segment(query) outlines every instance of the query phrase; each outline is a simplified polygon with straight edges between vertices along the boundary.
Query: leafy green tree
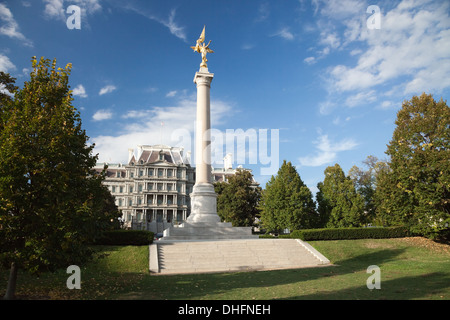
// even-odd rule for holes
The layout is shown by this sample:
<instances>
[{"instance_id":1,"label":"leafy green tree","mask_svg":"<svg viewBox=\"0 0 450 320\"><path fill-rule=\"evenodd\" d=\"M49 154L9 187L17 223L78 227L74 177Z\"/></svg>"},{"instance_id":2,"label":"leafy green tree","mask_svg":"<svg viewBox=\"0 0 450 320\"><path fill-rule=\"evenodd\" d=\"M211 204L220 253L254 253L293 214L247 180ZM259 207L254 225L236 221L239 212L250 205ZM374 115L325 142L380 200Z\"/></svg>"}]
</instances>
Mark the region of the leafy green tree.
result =
<instances>
[{"instance_id":1,"label":"leafy green tree","mask_svg":"<svg viewBox=\"0 0 450 320\"><path fill-rule=\"evenodd\" d=\"M351 180L352 180L357 192L363 197L364 201L364 213L366 217L366 222L374 222L376 213L376 203L375 194L377 186L378 177L380 173L386 171L388 167L387 161L379 161L377 157L369 155L363 162L364 166L368 169L360 168L355 165L350 169L348 174Z\"/></svg>"},{"instance_id":2,"label":"leafy green tree","mask_svg":"<svg viewBox=\"0 0 450 320\"><path fill-rule=\"evenodd\" d=\"M3 71L0 71L0 107L2 107L5 102L11 100L11 95L15 93L16 92L18 88L15 84L15 78L11 77L8 73L4 73Z\"/></svg>"},{"instance_id":3,"label":"leafy green tree","mask_svg":"<svg viewBox=\"0 0 450 320\"><path fill-rule=\"evenodd\" d=\"M352 181L350 178L345 176L344 172L338 164L333 165L335 166L330 166L325 169L325 177L323 183L319 190L321 191L321 198L319 204L319 212L324 212L329 217L326 227L358 227L365 223L364 214L364 200L361 195L357 193Z\"/></svg>"},{"instance_id":4,"label":"leafy green tree","mask_svg":"<svg viewBox=\"0 0 450 320\"><path fill-rule=\"evenodd\" d=\"M310 189L304 184L295 168L291 163L284 161L276 176L272 176L269 182L267 182L265 190L263 190L261 204L261 221L264 228L269 231L279 232L286 228L292 230L313 227L317 222L317 214L315 210L315 206Z\"/></svg>"},{"instance_id":5,"label":"leafy green tree","mask_svg":"<svg viewBox=\"0 0 450 320\"><path fill-rule=\"evenodd\" d=\"M435 238L449 235L450 210L450 109L444 100L435 101L432 96L424 93L420 97L414 96L411 100L403 102L402 109L397 113L396 126L392 139L388 145L386 154L390 156L390 171L385 175L378 193L378 198L381 199L380 214L389 224L403 223L409 225L411 231L431 238Z\"/></svg>"},{"instance_id":6,"label":"leafy green tree","mask_svg":"<svg viewBox=\"0 0 450 320\"><path fill-rule=\"evenodd\" d=\"M259 214L258 205L261 195L261 187L254 185L253 176L249 170L238 169L235 175L229 177L228 182L221 182L215 183L215 190L218 195L217 204L217 212L222 221L231 222L233 226L253 226L255 219Z\"/></svg>"},{"instance_id":7,"label":"leafy green tree","mask_svg":"<svg viewBox=\"0 0 450 320\"><path fill-rule=\"evenodd\" d=\"M80 115L71 104L73 99L68 84L71 65L56 69L56 59L50 65L50 60L41 58L39 62L33 57L31 79L24 83L23 88L14 92L14 98L2 100L0 123L0 261L3 265L11 267L10 277L5 298L10 299L14 297L18 267L36 274L42 271L51 271L74 264L81 264L91 256L89 245L118 219L119 213L108 191L102 184L104 173L98 175L93 169L97 160L97 156L92 155L93 145L88 145L88 138L81 126Z\"/></svg>"},{"instance_id":8,"label":"leafy green tree","mask_svg":"<svg viewBox=\"0 0 450 320\"><path fill-rule=\"evenodd\" d=\"M317 210L317 215L318 215L316 223L314 227L319 228L325 228L330 218L332 208L327 198L325 198L323 189L324 187L323 182L319 182L317 185L318 190L316 194Z\"/></svg>"}]
</instances>

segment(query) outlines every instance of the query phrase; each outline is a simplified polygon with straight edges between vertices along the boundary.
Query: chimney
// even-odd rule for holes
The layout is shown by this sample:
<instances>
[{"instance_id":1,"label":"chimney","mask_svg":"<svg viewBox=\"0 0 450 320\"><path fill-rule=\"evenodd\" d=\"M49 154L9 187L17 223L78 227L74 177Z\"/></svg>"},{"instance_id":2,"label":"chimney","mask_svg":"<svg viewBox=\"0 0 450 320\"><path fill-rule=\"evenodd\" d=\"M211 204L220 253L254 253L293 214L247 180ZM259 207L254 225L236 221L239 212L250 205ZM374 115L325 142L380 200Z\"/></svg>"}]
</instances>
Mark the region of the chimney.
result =
<instances>
[{"instance_id":1,"label":"chimney","mask_svg":"<svg viewBox=\"0 0 450 320\"><path fill-rule=\"evenodd\" d=\"M229 153L224 157L224 168L225 170L230 169L232 169L232 162L233 160L232 155L233 154Z\"/></svg>"},{"instance_id":2,"label":"chimney","mask_svg":"<svg viewBox=\"0 0 450 320\"><path fill-rule=\"evenodd\" d=\"M135 149L130 149L132 148L128 149L129 155L128 160L128 164L130 162L133 156L134 150Z\"/></svg>"}]
</instances>

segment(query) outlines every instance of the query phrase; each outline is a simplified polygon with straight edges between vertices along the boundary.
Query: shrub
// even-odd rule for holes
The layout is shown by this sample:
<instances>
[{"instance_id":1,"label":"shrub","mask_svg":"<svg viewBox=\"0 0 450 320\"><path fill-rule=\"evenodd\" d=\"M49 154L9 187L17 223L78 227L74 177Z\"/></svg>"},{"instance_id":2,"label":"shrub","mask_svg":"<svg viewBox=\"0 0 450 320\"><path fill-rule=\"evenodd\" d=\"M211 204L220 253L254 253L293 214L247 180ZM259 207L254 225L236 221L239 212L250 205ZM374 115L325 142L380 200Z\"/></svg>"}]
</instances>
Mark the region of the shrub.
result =
<instances>
[{"instance_id":1,"label":"shrub","mask_svg":"<svg viewBox=\"0 0 450 320\"><path fill-rule=\"evenodd\" d=\"M374 239L389 238L405 237L409 235L408 229L402 226L400 227L388 227L384 228L380 227L362 228L336 228L314 229L295 230L291 234L291 238L296 238L307 241L310 240L334 240L357 239L365 239L370 238Z\"/></svg>"},{"instance_id":2,"label":"shrub","mask_svg":"<svg viewBox=\"0 0 450 320\"><path fill-rule=\"evenodd\" d=\"M94 244L101 245L147 245L153 242L154 233L149 231L139 230L111 230L104 233L103 237L97 240Z\"/></svg>"}]
</instances>

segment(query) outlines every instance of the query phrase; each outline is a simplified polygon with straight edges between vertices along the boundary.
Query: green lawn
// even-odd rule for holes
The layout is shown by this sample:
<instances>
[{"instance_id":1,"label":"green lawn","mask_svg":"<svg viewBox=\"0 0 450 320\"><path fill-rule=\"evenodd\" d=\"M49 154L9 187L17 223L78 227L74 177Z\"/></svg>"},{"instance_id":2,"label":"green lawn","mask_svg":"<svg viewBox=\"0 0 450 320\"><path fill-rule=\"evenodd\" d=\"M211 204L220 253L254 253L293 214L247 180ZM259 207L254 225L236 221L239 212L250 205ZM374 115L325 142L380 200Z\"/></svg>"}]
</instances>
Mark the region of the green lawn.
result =
<instances>
[{"instance_id":1,"label":"green lawn","mask_svg":"<svg viewBox=\"0 0 450 320\"><path fill-rule=\"evenodd\" d=\"M17 295L23 299L152 299L165 300L190 299L199 300L204 299L217 300L321 299L450 299L450 246L437 244L422 238L404 238L398 239L319 241L308 242L333 262L334 266L290 270L186 275L159 276L148 274L148 246L132 247L98 247L98 257L86 266L81 266L81 290L70 290L66 288L66 281L69 276L64 269L54 274L43 274L38 278L19 272ZM368 290L366 280L371 275L365 272L370 265L378 265L381 271L381 289ZM3 269L0 273L1 284L0 293L3 296L9 271Z\"/></svg>"}]
</instances>

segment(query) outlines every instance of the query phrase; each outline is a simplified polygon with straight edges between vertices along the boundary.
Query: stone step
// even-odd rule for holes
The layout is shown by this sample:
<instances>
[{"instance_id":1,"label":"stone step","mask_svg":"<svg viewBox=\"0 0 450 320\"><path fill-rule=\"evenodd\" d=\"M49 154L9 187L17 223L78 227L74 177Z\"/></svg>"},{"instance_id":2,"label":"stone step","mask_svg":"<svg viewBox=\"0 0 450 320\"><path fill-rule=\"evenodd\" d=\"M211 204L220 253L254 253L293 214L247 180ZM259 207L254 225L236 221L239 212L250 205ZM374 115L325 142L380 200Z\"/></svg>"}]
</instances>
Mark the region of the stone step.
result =
<instances>
[{"instance_id":1,"label":"stone step","mask_svg":"<svg viewBox=\"0 0 450 320\"><path fill-rule=\"evenodd\" d=\"M329 264L328 260L305 242L293 239L259 239L251 240L244 240L193 241L185 242L158 242L150 246L150 271L159 274L194 273L224 272L239 271L296 268L316 266Z\"/></svg>"}]
</instances>

